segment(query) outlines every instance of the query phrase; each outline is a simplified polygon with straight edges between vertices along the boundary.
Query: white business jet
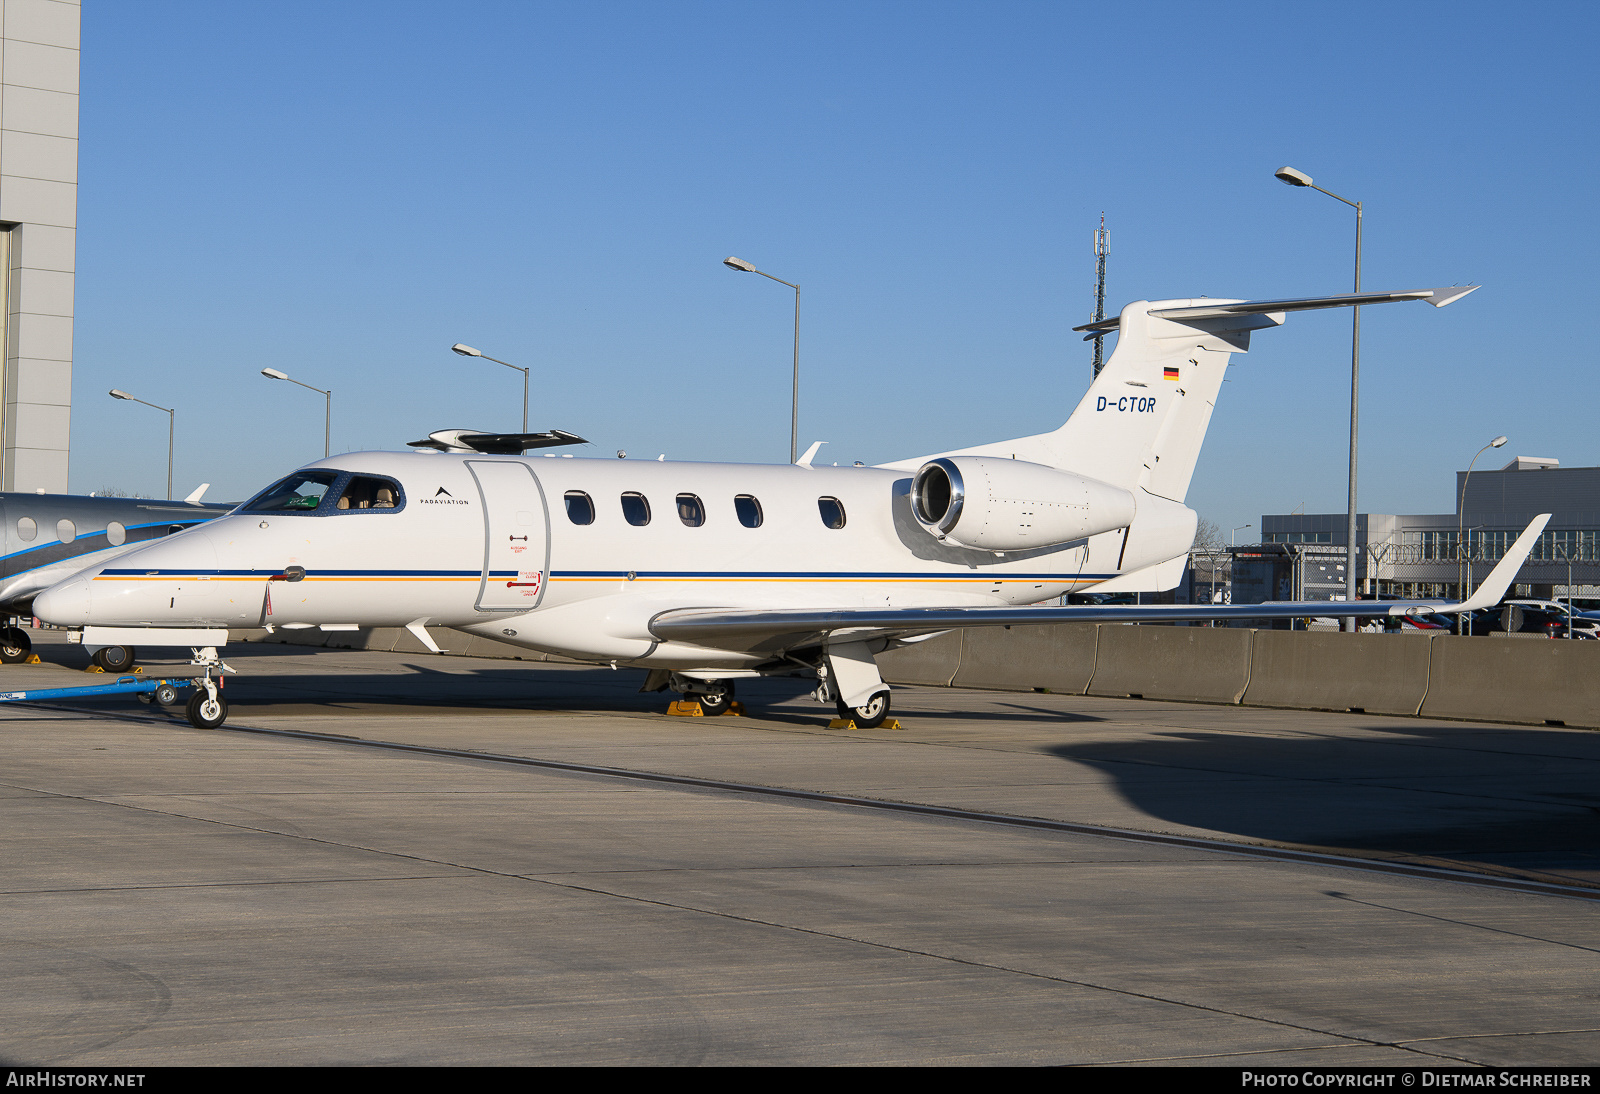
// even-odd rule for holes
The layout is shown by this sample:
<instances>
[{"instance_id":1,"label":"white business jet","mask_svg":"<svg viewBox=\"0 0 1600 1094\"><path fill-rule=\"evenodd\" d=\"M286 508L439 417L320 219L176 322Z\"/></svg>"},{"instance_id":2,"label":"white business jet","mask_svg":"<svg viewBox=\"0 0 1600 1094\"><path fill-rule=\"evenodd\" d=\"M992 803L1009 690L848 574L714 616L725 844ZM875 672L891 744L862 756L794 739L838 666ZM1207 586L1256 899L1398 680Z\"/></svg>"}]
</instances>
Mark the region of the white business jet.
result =
<instances>
[{"instance_id":1,"label":"white business jet","mask_svg":"<svg viewBox=\"0 0 1600 1094\"><path fill-rule=\"evenodd\" d=\"M1230 355L1247 349L1252 331L1280 324L1288 311L1418 300L1441 307L1473 290L1456 288L1255 302L1191 299L1131 303L1119 317L1079 329L1120 332L1116 351L1065 424L1055 431L877 467L761 465L603 460L521 455L525 449L581 442L571 434L489 436L455 429L412 444L432 451L355 453L318 461L279 481L223 518L85 571L38 596L34 611L50 623L84 628L84 644L185 645L207 671L188 708L195 725L220 725L227 708L210 677L228 627L406 627L434 649L424 626L440 625L582 660L648 669L647 690L677 689L715 715L728 709L737 679L768 675L813 675L819 696L865 728L882 723L890 703L873 655L957 627L1038 623L1394 615L1452 612L1497 603L1548 518L1537 519L1470 601L1031 607L1077 589L1162 590L1178 584L1198 519L1183 503Z\"/></svg>"}]
</instances>

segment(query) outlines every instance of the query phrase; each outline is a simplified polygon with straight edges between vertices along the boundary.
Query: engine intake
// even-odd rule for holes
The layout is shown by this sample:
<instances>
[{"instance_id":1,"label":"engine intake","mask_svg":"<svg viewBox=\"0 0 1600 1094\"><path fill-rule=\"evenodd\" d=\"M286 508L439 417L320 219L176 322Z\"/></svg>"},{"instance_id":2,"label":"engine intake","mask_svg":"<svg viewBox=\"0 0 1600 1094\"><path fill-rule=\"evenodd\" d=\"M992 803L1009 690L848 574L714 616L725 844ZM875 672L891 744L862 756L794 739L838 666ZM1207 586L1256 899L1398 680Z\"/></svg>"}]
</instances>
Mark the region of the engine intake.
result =
<instances>
[{"instance_id":1,"label":"engine intake","mask_svg":"<svg viewBox=\"0 0 1600 1094\"><path fill-rule=\"evenodd\" d=\"M934 536L965 547L1001 551L1053 546L1131 525L1135 514L1134 496L1128 491L1094 479L1034 463L988 457L943 457L926 463L916 472L911 489L912 510L917 520Z\"/></svg>"}]
</instances>

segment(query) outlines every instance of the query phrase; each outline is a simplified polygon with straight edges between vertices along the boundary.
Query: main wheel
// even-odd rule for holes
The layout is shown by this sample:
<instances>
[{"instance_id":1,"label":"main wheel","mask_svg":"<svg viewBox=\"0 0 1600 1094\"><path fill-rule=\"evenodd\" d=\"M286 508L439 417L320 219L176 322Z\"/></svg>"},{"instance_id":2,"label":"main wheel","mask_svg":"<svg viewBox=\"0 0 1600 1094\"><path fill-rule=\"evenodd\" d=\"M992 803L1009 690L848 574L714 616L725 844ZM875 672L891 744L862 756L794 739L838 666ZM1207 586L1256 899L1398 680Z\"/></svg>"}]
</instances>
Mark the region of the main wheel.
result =
<instances>
[{"instance_id":1,"label":"main wheel","mask_svg":"<svg viewBox=\"0 0 1600 1094\"><path fill-rule=\"evenodd\" d=\"M107 646L95 651L91 658L92 662L108 672L125 672L133 666L136 654L132 647L118 646Z\"/></svg>"},{"instance_id":2,"label":"main wheel","mask_svg":"<svg viewBox=\"0 0 1600 1094\"><path fill-rule=\"evenodd\" d=\"M15 627L0 628L0 663L9 664L23 663L27 658L31 650L31 641L25 632Z\"/></svg>"},{"instance_id":3,"label":"main wheel","mask_svg":"<svg viewBox=\"0 0 1600 1094\"><path fill-rule=\"evenodd\" d=\"M890 705L890 691L884 690L872 695L866 705L858 707L848 707L842 699L836 699L836 705L840 718L853 720L859 728L869 729L879 727L887 716Z\"/></svg>"},{"instance_id":4,"label":"main wheel","mask_svg":"<svg viewBox=\"0 0 1600 1094\"><path fill-rule=\"evenodd\" d=\"M734 696L734 691L731 683L718 681L711 686L722 688L716 692L700 694L696 698L700 705L703 713L707 716L719 716L726 713L731 707Z\"/></svg>"},{"instance_id":5,"label":"main wheel","mask_svg":"<svg viewBox=\"0 0 1600 1094\"><path fill-rule=\"evenodd\" d=\"M214 729L222 725L226 718L228 711L227 701L219 695L213 700L204 688L198 688L188 701L186 708L186 715L191 724L200 729Z\"/></svg>"}]
</instances>

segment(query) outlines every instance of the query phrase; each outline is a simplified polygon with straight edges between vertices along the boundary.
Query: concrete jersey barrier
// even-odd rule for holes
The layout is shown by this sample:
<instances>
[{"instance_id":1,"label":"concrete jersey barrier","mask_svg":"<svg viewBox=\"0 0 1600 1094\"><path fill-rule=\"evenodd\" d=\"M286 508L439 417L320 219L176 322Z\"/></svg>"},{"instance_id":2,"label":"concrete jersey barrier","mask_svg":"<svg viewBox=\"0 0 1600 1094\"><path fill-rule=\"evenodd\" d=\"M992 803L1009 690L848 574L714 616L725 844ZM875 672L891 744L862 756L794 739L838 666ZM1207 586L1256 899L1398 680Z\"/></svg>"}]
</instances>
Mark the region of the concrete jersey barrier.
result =
<instances>
[{"instance_id":1,"label":"concrete jersey barrier","mask_svg":"<svg viewBox=\"0 0 1600 1094\"><path fill-rule=\"evenodd\" d=\"M1258 630L1254 635L1248 686L1243 696L1243 705L1300 709L1357 710L1377 713L1417 715L1429 688L1430 637L1422 635L1390 635Z\"/></svg>"},{"instance_id":2,"label":"concrete jersey barrier","mask_svg":"<svg viewBox=\"0 0 1600 1094\"><path fill-rule=\"evenodd\" d=\"M1541 724L1554 723L1582 727L1600 727L1600 642L1576 640L1548 640L1537 642L1497 641L1480 637L1443 636L1432 639L1432 661L1428 694L1420 709L1423 717Z\"/></svg>"},{"instance_id":3,"label":"concrete jersey barrier","mask_svg":"<svg viewBox=\"0 0 1600 1094\"><path fill-rule=\"evenodd\" d=\"M1051 625L975 628L964 631L960 666L953 680L953 686L1019 690L1046 689L1053 692L1084 694L1095 671L1099 634L1102 628L1093 624Z\"/></svg>"},{"instance_id":4,"label":"concrete jersey barrier","mask_svg":"<svg viewBox=\"0 0 1600 1094\"><path fill-rule=\"evenodd\" d=\"M1108 697L1138 696L1147 698L1236 704L1245 692L1250 678L1253 630L1228 628L1101 625L1095 671L1086 693Z\"/></svg>"}]
</instances>

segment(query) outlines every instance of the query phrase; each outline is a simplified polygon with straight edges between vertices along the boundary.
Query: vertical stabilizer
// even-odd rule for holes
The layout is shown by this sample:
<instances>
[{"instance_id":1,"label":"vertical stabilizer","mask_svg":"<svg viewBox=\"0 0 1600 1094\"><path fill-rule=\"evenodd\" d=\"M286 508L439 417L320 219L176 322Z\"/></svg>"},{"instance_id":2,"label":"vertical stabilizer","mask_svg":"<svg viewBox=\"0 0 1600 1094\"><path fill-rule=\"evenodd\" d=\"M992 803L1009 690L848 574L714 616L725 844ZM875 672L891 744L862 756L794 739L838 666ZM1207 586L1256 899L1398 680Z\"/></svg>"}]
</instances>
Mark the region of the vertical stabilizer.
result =
<instances>
[{"instance_id":1,"label":"vertical stabilizer","mask_svg":"<svg viewBox=\"0 0 1600 1094\"><path fill-rule=\"evenodd\" d=\"M1476 285L1443 288L1256 301L1205 298L1136 302L1125 307L1117 319L1097 321L1075 329L1099 336L1118 330L1116 350L1063 426L1053 432L987 444L884 465L909 470L940 456L983 455L1023 460L1072 471L1127 490L1141 489L1162 499L1184 501L1231 353L1248 351L1251 331L1281 325L1288 312L1420 300L1440 308L1475 290Z\"/></svg>"}]
</instances>

